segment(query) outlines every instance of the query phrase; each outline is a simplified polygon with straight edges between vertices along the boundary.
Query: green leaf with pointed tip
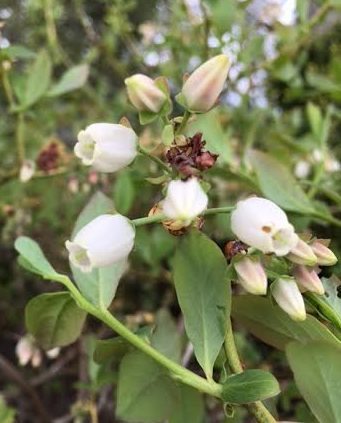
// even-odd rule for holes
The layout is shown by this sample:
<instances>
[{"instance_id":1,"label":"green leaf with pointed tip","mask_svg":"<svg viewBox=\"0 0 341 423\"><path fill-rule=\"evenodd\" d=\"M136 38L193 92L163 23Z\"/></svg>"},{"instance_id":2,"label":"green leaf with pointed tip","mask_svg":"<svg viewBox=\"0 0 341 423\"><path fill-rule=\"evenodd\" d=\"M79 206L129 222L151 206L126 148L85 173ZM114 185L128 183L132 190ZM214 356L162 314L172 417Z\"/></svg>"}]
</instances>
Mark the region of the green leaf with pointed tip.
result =
<instances>
[{"instance_id":1,"label":"green leaf with pointed tip","mask_svg":"<svg viewBox=\"0 0 341 423\"><path fill-rule=\"evenodd\" d=\"M320 322L312 316L308 315L306 320L301 322L295 322L283 311L277 306L273 305L269 299L249 295L233 297L232 312L232 316L245 327L254 335L266 343L280 349L284 350L287 344L292 341L296 341L306 342L314 340L320 340L335 343L339 343L336 337Z\"/></svg>"},{"instance_id":2,"label":"green leaf with pointed tip","mask_svg":"<svg viewBox=\"0 0 341 423\"><path fill-rule=\"evenodd\" d=\"M116 412L118 417L127 422L146 423L153 423L165 420L171 415L174 410L178 396L177 386L169 377L167 371L148 356L138 351L135 351L126 355L123 359L120 366L118 383Z\"/></svg>"},{"instance_id":3,"label":"green leaf with pointed tip","mask_svg":"<svg viewBox=\"0 0 341 423\"><path fill-rule=\"evenodd\" d=\"M85 84L88 78L89 72L89 65L85 64L81 64L83 65L78 65L74 66L66 71L61 77L60 81L51 88L47 94L48 96L52 97L62 95L80 88Z\"/></svg>"},{"instance_id":4,"label":"green leaf with pointed tip","mask_svg":"<svg viewBox=\"0 0 341 423\"><path fill-rule=\"evenodd\" d=\"M313 342L305 344L295 342L288 345L286 351L289 363L294 375L295 381L302 395L309 407L320 423L341 423L341 403L340 399L341 385L341 347L334 344L319 342Z\"/></svg>"},{"instance_id":5,"label":"green leaf with pointed tip","mask_svg":"<svg viewBox=\"0 0 341 423\"><path fill-rule=\"evenodd\" d=\"M228 377L223 385L222 392L222 399L226 402L234 404L244 404L266 399L279 394L280 390L279 384L272 374L263 370L253 369L255 370L247 370L241 373L233 375Z\"/></svg>"},{"instance_id":6,"label":"green leaf with pointed tip","mask_svg":"<svg viewBox=\"0 0 341 423\"><path fill-rule=\"evenodd\" d=\"M109 266L94 269L93 272L85 273L70 263L70 264L75 281L81 292L92 304L102 307L108 307L111 303L115 295L119 281L127 267L127 260L126 259ZM100 215L114 212L114 205L112 201L101 192L97 192L92 197L77 219L73 232L72 239L78 233L80 229L95 218Z\"/></svg>"},{"instance_id":7,"label":"green leaf with pointed tip","mask_svg":"<svg viewBox=\"0 0 341 423\"><path fill-rule=\"evenodd\" d=\"M213 366L223 343L226 327L226 323L230 310L230 285L227 273L227 265L226 260L218 246L205 235L197 231L193 231L181 240L177 249L173 265L173 276L178 299L184 318L186 332L193 345L196 358L208 377L212 376Z\"/></svg>"},{"instance_id":8,"label":"green leaf with pointed tip","mask_svg":"<svg viewBox=\"0 0 341 423\"><path fill-rule=\"evenodd\" d=\"M48 293L40 295L30 300L26 307L25 312L26 325L27 329L35 338L42 347L47 350L68 345L72 343L80 336L84 323L86 317L86 313L78 307L68 292L59 292L57 293Z\"/></svg>"},{"instance_id":9,"label":"green leaf with pointed tip","mask_svg":"<svg viewBox=\"0 0 341 423\"><path fill-rule=\"evenodd\" d=\"M289 171L283 164L273 157L263 152L254 150L248 153L248 155L252 165L255 170L259 183L261 189L265 196L276 203L285 210L306 213L314 212L313 206L311 204L309 199L298 183L293 177Z\"/></svg>"},{"instance_id":10,"label":"green leaf with pointed tip","mask_svg":"<svg viewBox=\"0 0 341 423\"><path fill-rule=\"evenodd\" d=\"M20 255L20 264L28 270L38 274L47 279L58 280L58 278L63 276L55 271L44 255L41 249L37 243L33 240L25 236L20 236L15 242L15 248Z\"/></svg>"},{"instance_id":11,"label":"green leaf with pointed tip","mask_svg":"<svg viewBox=\"0 0 341 423\"><path fill-rule=\"evenodd\" d=\"M28 76L26 82L26 86L23 104L21 106L22 108L26 108L33 105L35 103L45 94L49 87L51 78L51 74L52 68L51 61L47 52L44 50L37 55L35 60L29 71Z\"/></svg>"}]
</instances>

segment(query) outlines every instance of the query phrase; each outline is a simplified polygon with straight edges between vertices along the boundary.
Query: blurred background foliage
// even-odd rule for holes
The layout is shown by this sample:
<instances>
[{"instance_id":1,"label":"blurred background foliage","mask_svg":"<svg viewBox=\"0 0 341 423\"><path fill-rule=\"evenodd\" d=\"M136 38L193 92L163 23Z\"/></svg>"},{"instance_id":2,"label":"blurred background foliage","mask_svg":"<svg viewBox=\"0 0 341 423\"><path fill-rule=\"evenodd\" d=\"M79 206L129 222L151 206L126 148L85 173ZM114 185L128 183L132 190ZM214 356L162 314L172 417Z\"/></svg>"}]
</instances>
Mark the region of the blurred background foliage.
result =
<instances>
[{"instance_id":1,"label":"blurred background foliage","mask_svg":"<svg viewBox=\"0 0 341 423\"><path fill-rule=\"evenodd\" d=\"M182 76L210 57L223 52L233 60L227 85L218 108L199 118L189 126L188 132L202 131L211 151L219 154L218 166L210 171L207 178L214 191L211 206L234 204L237 199L250 193L263 193L286 209L299 231L313 230L322 238L332 238L332 248L340 255L341 202L340 145L338 137L341 129L341 29L340 0L168 0L0 0L0 72L1 78L0 165L0 333L1 371L0 388L8 404L15 408L20 422L34 422L35 407L45 407L57 422L94 420L94 408L101 422L114 421L112 390L105 379L105 370L98 368L91 359L92 332L104 337L109 334L90 320L84 337L80 342L64 350L56 362L44 361L39 369L18 369L14 351L17 340L24 334L23 306L36 293L54 289L53 285L44 283L18 269L12 242L21 233L36 238L58 270L69 272L63 242L68 238L77 215L94 192L100 190L113 199L117 210L133 218L146 215L160 197L160 188L157 184L161 171L144 157L139 157L131 168L114 175L102 175L81 167L71 153L78 131L93 122L117 122L123 115L128 117L145 147L159 155L161 127L158 122L146 128L140 126L135 112L128 102L124 88L124 79L134 73L167 76L173 95L181 90ZM125 317L127 323L137 327L153 320L155 312L162 307L168 307L182 329L167 264L178 241L160 227L139 228L133 265L122 281L112 307L114 312ZM283 391L278 400L277 409L281 418L310 422L314 420L293 383L282 353L257 341L240 328L238 343L246 364L271 369L282 384ZM223 215L206 222L205 229L222 246L232 237ZM211 399L206 406L207 422L223 422L224 412ZM11 422L13 411L0 402L0 421ZM227 420L237 422L247 421L242 410ZM30 167L36 168L32 177L24 177ZM41 400L29 402L38 391ZM264 156L251 153L255 149L265 152ZM175 106L175 116L181 113L181 106ZM21 382L15 381L11 369Z\"/></svg>"}]
</instances>

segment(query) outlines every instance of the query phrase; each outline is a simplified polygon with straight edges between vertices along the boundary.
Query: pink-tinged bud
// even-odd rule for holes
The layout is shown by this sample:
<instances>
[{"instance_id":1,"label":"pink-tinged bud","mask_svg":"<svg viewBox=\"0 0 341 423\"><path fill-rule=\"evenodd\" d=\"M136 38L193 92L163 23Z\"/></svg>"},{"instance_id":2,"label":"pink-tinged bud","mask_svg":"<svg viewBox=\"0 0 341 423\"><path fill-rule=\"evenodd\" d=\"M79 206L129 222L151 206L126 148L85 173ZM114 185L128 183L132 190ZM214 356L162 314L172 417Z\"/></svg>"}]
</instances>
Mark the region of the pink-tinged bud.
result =
<instances>
[{"instance_id":1,"label":"pink-tinged bud","mask_svg":"<svg viewBox=\"0 0 341 423\"><path fill-rule=\"evenodd\" d=\"M154 80L145 75L141 74L137 74L125 79L125 83L127 87L128 96L131 102L138 111L143 112L149 112L158 113L166 102L167 98L166 94L157 86Z\"/></svg>"},{"instance_id":2,"label":"pink-tinged bud","mask_svg":"<svg viewBox=\"0 0 341 423\"><path fill-rule=\"evenodd\" d=\"M272 295L279 306L294 320L298 321L302 321L306 319L306 312L303 298L301 293L298 288L297 284L293 278L280 278L272 284L271 288L272 292Z\"/></svg>"},{"instance_id":3,"label":"pink-tinged bud","mask_svg":"<svg viewBox=\"0 0 341 423\"><path fill-rule=\"evenodd\" d=\"M214 57L204 63L191 74L184 84L179 98L190 111L204 113L210 110L216 103L220 94L221 94L228 72L230 66L230 62L227 56L222 54Z\"/></svg>"},{"instance_id":4,"label":"pink-tinged bud","mask_svg":"<svg viewBox=\"0 0 341 423\"><path fill-rule=\"evenodd\" d=\"M324 287L315 269L307 267L302 265L297 265L294 270L293 275L302 293L303 292L307 291L316 293L320 295L324 295L325 291Z\"/></svg>"},{"instance_id":5,"label":"pink-tinged bud","mask_svg":"<svg viewBox=\"0 0 341 423\"><path fill-rule=\"evenodd\" d=\"M317 264L317 258L312 248L305 242L301 239L299 239L299 240L295 247L291 249L289 253L286 257L292 262L296 264L311 266L313 266Z\"/></svg>"},{"instance_id":6,"label":"pink-tinged bud","mask_svg":"<svg viewBox=\"0 0 341 423\"><path fill-rule=\"evenodd\" d=\"M260 259L252 259L248 257L245 257L235 263L234 267L238 275L238 283L242 285L245 290L250 293L256 295L265 295L267 291L267 277L263 267L259 260Z\"/></svg>"},{"instance_id":7,"label":"pink-tinged bud","mask_svg":"<svg viewBox=\"0 0 341 423\"><path fill-rule=\"evenodd\" d=\"M311 247L313 251L317 258L317 264L323 266L332 266L336 264L338 260L334 253L325 244L328 243L324 240L315 240L311 245Z\"/></svg>"}]
</instances>

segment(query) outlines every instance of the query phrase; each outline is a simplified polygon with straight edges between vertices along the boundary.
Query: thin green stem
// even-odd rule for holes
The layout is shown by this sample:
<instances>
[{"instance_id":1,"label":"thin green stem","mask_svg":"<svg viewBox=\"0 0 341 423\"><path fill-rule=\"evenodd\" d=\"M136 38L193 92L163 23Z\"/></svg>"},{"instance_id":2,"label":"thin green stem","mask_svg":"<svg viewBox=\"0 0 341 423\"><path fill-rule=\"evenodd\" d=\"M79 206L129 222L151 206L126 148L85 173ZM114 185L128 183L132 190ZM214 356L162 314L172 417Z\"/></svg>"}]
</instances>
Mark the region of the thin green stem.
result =
<instances>
[{"instance_id":1,"label":"thin green stem","mask_svg":"<svg viewBox=\"0 0 341 423\"><path fill-rule=\"evenodd\" d=\"M228 206L224 207L212 208L208 209L201 214L204 216L216 214L229 213L234 210L235 206Z\"/></svg>"},{"instance_id":2,"label":"thin green stem","mask_svg":"<svg viewBox=\"0 0 341 423\"><path fill-rule=\"evenodd\" d=\"M243 369L238 353L235 343L233 333L231 322L230 321L225 335L224 348L228 363L231 370L234 374L242 373ZM257 422L262 423L273 423L277 422L261 401L257 401L246 405L250 413L256 418Z\"/></svg>"},{"instance_id":3,"label":"thin green stem","mask_svg":"<svg viewBox=\"0 0 341 423\"><path fill-rule=\"evenodd\" d=\"M169 370L171 377L200 391L215 397L220 398L222 386L211 380L210 382L178 364L161 353L154 348L142 338L132 332L127 328L118 320L105 308L97 308L84 298L69 278L63 276L57 279L70 291L72 296L80 308L92 315L96 317L108 326L123 338L138 349L146 354L164 367Z\"/></svg>"},{"instance_id":4,"label":"thin green stem","mask_svg":"<svg viewBox=\"0 0 341 423\"><path fill-rule=\"evenodd\" d=\"M24 116L23 112L19 112L17 116L17 128L16 137L17 151L19 166L21 166L25 159L25 140L24 135L25 123Z\"/></svg>"},{"instance_id":5,"label":"thin green stem","mask_svg":"<svg viewBox=\"0 0 341 423\"><path fill-rule=\"evenodd\" d=\"M138 146L138 149L139 153L147 157L151 160L159 165L166 173L171 174L172 174L172 171L170 167L168 166L161 160L157 157L151 154L141 146Z\"/></svg>"},{"instance_id":6,"label":"thin green stem","mask_svg":"<svg viewBox=\"0 0 341 423\"><path fill-rule=\"evenodd\" d=\"M12 89L8 76L7 71L4 69L2 69L2 81L5 94L8 102L11 109L15 107L15 102L13 93Z\"/></svg>"},{"instance_id":7,"label":"thin green stem","mask_svg":"<svg viewBox=\"0 0 341 423\"><path fill-rule=\"evenodd\" d=\"M162 213L151 216L139 218L132 220L132 223L136 226L140 226L153 223L159 223L163 221L169 219ZM234 208L234 206L226 206L228 207L211 208L204 211L201 215L204 216L217 214L224 213L230 213Z\"/></svg>"},{"instance_id":8,"label":"thin green stem","mask_svg":"<svg viewBox=\"0 0 341 423\"><path fill-rule=\"evenodd\" d=\"M191 113L190 112L186 110L182 119L181 123L177 129L176 131L176 135L177 135L181 134L184 130L187 124L190 117L191 117Z\"/></svg>"},{"instance_id":9,"label":"thin green stem","mask_svg":"<svg viewBox=\"0 0 341 423\"><path fill-rule=\"evenodd\" d=\"M165 215L161 214L157 214L152 216L140 218L132 220L132 222L136 227L138 226L142 226L148 224L155 223L159 223L167 219Z\"/></svg>"}]
</instances>

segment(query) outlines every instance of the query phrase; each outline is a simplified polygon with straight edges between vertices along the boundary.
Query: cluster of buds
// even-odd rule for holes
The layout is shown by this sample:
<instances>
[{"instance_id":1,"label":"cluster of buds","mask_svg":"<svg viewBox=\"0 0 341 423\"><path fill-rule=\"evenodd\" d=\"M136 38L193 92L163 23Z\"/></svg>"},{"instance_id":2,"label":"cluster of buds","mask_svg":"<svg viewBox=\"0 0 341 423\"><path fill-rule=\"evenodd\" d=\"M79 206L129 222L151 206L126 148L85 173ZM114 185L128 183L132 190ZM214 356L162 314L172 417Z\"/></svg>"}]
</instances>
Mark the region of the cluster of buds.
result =
<instances>
[{"instance_id":1,"label":"cluster of buds","mask_svg":"<svg viewBox=\"0 0 341 423\"><path fill-rule=\"evenodd\" d=\"M336 263L337 259L333 252L329 249L327 241L315 239L307 243L296 234L284 211L271 201L262 198L252 197L237 203L236 209L231 214L231 227L233 232L242 242L251 247L250 251L241 248L233 258L234 268L237 275L237 281L247 292L257 295L265 295L267 291L268 281L266 270L257 254L257 250L265 254L273 254L286 262L292 274L284 276L279 275L271 285L271 293L277 304L295 320L303 320L307 317L302 293L307 291L322 295L326 292L318 275L320 266L330 266Z\"/></svg>"},{"instance_id":2,"label":"cluster of buds","mask_svg":"<svg viewBox=\"0 0 341 423\"><path fill-rule=\"evenodd\" d=\"M35 340L32 335L28 334L21 338L20 339L17 344L15 350L16 355L21 366L25 366L29 363L31 363L32 367L39 367L41 364L43 359L43 355L41 350L38 346ZM46 356L50 359L55 359L59 354L61 348L53 348L53 349L46 351Z\"/></svg>"},{"instance_id":3,"label":"cluster of buds","mask_svg":"<svg viewBox=\"0 0 341 423\"><path fill-rule=\"evenodd\" d=\"M197 175L201 172L209 169L214 165L218 157L219 156L203 149L206 143L202 138L202 133L196 133L194 136L185 138L183 143L177 142L175 145L170 147L166 154L166 158L169 164L180 173L186 177Z\"/></svg>"}]
</instances>

